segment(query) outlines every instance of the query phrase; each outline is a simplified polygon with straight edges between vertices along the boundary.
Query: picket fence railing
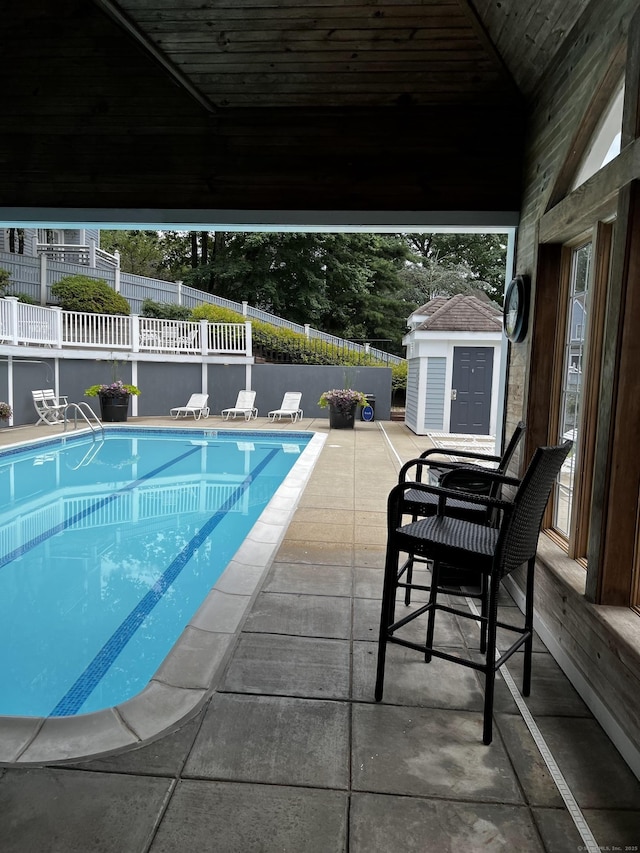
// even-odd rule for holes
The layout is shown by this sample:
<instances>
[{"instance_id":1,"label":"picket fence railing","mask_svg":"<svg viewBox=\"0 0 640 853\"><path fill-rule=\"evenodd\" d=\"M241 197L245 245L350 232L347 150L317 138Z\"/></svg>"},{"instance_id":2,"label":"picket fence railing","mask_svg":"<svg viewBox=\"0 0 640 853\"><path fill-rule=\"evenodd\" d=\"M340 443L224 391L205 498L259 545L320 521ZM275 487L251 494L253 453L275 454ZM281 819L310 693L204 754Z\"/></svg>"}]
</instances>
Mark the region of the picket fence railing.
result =
<instances>
[{"instance_id":1,"label":"picket fence railing","mask_svg":"<svg viewBox=\"0 0 640 853\"><path fill-rule=\"evenodd\" d=\"M145 352L194 355L236 355L252 357L251 323L212 323L205 320L191 321L165 320L137 316L109 315L67 311L20 302L16 297L0 298L0 343L17 346L46 346L56 349L68 348L99 349L114 351Z\"/></svg>"}]
</instances>

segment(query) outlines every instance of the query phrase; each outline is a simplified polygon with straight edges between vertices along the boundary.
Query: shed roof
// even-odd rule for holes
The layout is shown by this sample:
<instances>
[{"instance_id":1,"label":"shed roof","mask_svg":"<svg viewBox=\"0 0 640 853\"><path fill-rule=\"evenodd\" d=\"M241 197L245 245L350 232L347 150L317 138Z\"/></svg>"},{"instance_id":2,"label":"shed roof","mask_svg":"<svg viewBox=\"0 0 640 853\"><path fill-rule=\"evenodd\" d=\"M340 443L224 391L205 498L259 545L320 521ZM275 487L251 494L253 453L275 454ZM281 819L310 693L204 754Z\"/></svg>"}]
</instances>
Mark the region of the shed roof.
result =
<instances>
[{"instance_id":1,"label":"shed roof","mask_svg":"<svg viewBox=\"0 0 640 853\"><path fill-rule=\"evenodd\" d=\"M458 294L452 297L436 297L428 303L415 311L414 316L426 315L426 319L416 327L416 331L472 331L491 332L500 331L502 327L502 313L499 308L492 303L470 294Z\"/></svg>"}]
</instances>

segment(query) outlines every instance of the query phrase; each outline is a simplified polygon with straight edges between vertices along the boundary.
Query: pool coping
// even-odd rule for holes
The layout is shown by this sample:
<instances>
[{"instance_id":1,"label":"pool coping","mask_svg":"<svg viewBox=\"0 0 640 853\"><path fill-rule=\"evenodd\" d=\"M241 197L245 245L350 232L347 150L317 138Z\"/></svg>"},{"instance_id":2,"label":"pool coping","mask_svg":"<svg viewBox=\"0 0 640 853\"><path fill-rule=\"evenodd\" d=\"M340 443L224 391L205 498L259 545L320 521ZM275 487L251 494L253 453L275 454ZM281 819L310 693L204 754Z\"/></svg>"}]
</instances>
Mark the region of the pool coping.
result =
<instances>
[{"instance_id":1,"label":"pool coping","mask_svg":"<svg viewBox=\"0 0 640 853\"><path fill-rule=\"evenodd\" d=\"M123 703L108 709L72 717L30 717L0 716L0 763L24 766L91 758L140 745L161 735L196 713L216 688L236 642L241 626L264 577L271 565L295 511L300 498L327 438L326 434L313 432L310 440L216 583L212 588L148 684L140 693ZM293 436L289 431L256 430L262 437L271 432ZM173 428L153 427L162 432Z\"/></svg>"}]
</instances>

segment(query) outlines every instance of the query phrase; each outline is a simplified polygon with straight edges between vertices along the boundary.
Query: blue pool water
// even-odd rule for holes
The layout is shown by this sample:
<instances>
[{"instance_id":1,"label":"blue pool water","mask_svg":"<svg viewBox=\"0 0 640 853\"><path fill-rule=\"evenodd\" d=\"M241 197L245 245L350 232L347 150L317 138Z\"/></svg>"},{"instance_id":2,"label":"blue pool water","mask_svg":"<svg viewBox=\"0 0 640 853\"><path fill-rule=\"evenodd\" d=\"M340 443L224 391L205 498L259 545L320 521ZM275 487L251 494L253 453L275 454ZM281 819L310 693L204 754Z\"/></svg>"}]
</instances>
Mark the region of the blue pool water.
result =
<instances>
[{"instance_id":1,"label":"blue pool water","mask_svg":"<svg viewBox=\"0 0 640 853\"><path fill-rule=\"evenodd\" d=\"M78 436L0 453L0 715L70 716L118 705L144 688L227 565L308 442L310 434L173 430L131 430L121 428L105 434L104 440Z\"/></svg>"}]
</instances>

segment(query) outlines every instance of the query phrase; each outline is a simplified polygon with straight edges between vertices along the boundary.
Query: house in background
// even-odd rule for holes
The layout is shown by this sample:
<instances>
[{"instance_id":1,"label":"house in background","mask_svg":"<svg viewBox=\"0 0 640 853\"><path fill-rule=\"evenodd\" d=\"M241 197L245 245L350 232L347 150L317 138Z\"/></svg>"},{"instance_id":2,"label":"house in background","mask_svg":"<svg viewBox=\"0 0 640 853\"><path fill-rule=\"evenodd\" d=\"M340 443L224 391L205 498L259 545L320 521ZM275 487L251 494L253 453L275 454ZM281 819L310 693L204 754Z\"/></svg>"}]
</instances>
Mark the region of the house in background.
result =
<instances>
[{"instance_id":1,"label":"house in background","mask_svg":"<svg viewBox=\"0 0 640 853\"><path fill-rule=\"evenodd\" d=\"M42 252L46 252L52 260L66 261L70 263L88 263L88 258L84 259L82 255L100 247L100 230L95 228L0 228L0 252L36 257ZM77 246L78 250L73 249Z\"/></svg>"},{"instance_id":2,"label":"house in background","mask_svg":"<svg viewBox=\"0 0 640 853\"><path fill-rule=\"evenodd\" d=\"M415 434L424 435L432 431L481 435L495 435L497 424L502 341L502 312L492 303L480 296L469 294L459 294L449 298L442 296L436 297L415 311L408 319L409 332L403 340L408 364L405 423Z\"/></svg>"}]
</instances>

